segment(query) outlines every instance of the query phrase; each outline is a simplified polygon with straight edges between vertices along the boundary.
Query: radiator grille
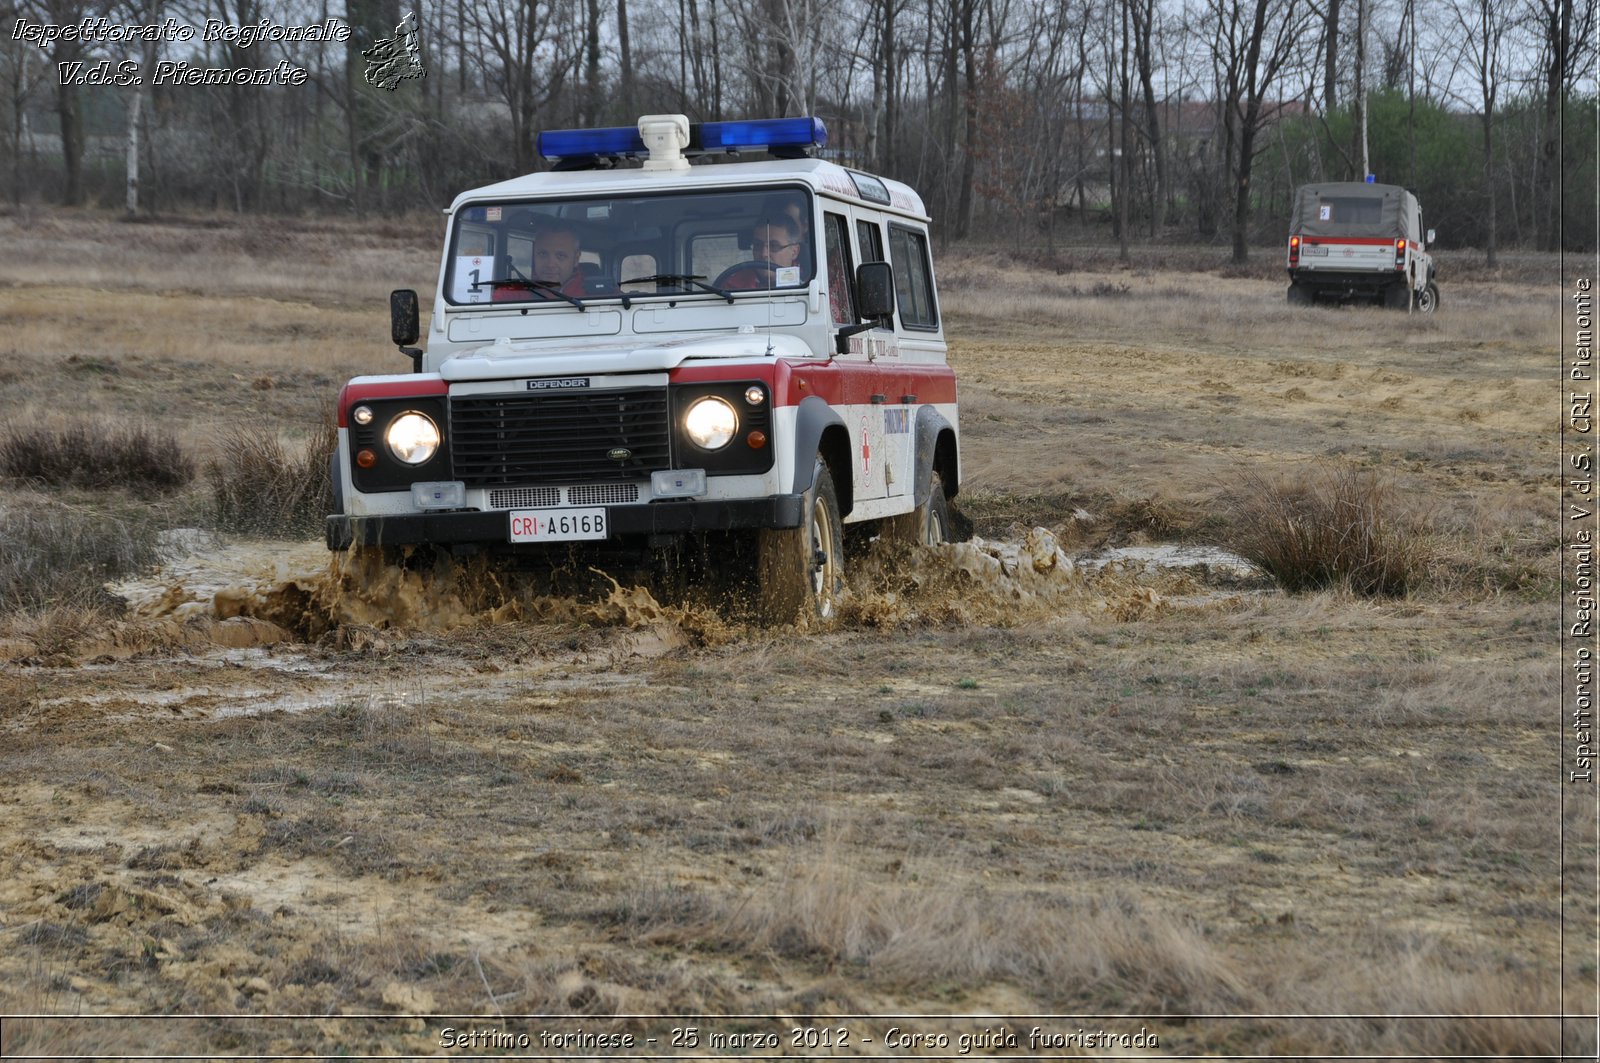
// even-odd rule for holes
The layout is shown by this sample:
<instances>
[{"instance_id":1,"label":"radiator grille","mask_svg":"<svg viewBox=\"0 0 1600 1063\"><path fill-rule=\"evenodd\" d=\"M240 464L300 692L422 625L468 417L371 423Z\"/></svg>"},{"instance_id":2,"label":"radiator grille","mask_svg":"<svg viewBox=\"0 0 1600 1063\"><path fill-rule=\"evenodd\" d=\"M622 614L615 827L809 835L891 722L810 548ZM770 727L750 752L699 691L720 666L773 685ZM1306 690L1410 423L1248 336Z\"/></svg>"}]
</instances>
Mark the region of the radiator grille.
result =
<instances>
[{"instance_id":1,"label":"radiator grille","mask_svg":"<svg viewBox=\"0 0 1600 1063\"><path fill-rule=\"evenodd\" d=\"M625 504L639 502L640 484L603 484L598 485L575 486L567 489L568 504L574 506L604 504Z\"/></svg>"},{"instance_id":2,"label":"radiator grille","mask_svg":"<svg viewBox=\"0 0 1600 1063\"><path fill-rule=\"evenodd\" d=\"M547 508L561 505L559 488L551 487L540 488L499 488L489 491L489 509L499 509Z\"/></svg>"},{"instance_id":3,"label":"radiator grille","mask_svg":"<svg viewBox=\"0 0 1600 1063\"><path fill-rule=\"evenodd\" d=\"M455 476L470 486L485 487L534 484L634 481L646 479L653 470L671 467L668 394L665 388L605 390L526 395L470 396L452 398L450 405L450 446ZM620 461L613 453L627 451Z\"/></svg>"}]
</instances>

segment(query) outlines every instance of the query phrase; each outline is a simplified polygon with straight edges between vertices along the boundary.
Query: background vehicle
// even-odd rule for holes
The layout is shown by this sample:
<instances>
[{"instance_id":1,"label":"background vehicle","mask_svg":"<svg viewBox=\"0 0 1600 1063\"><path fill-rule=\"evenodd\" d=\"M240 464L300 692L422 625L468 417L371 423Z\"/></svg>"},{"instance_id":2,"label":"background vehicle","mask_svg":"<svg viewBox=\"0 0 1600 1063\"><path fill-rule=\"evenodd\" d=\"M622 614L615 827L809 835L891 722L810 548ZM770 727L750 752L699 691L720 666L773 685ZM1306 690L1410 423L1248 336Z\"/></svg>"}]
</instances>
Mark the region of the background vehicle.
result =
<instances>
[{"instance_id":1,"label":"background vehicle","mask_svg":"<svg viewBox=\"0 0 1600 1063\"><path fill-rule=\"evenodd\" d=\"M464 552L548 553L578 544L644 558L690 551L711 568L748 560L765 614L778 620L833 613L843 589L843 526L875 521L880 531L929 543L948 536L948 502L960 485L956 383L946 359L924 207L910 187L807 156L827 141L822 122L807 118L691 125L684 116L662 114L630 127L541 133L538 148L556 168L465 193L452 203L425 351L413 348L421 328L415 292L392 296L393 340L414 359L414 373L350 380L338 402L339 446L334 469L340 511L327 519L329 547L426 545ZM558 286L535 277L534 245L553 230L577 239L580 277ZM783 213L793 220L792 263L773 266L752 249L752 231ZM766 161L705 161L766 151Z\"/></svg>"},{"instance_id":2,"label":"background vehicle","mask_svg":"<svg viewBox=\"0 0 1600 1063\"><path fill-rule=\"evenodd\" d=\"M1433 240L1432 230L1424 234L1420 207L1414 194L1396 186L1371 183L1337 182L1303 185L1296 191L1287 252L1290 281L1287 296L1290 305L1311 305L1315 300L1374 300L1392 308L1432 313L1439 305L1434 263L1425 246Z\"/></svg>"}]
</instances>

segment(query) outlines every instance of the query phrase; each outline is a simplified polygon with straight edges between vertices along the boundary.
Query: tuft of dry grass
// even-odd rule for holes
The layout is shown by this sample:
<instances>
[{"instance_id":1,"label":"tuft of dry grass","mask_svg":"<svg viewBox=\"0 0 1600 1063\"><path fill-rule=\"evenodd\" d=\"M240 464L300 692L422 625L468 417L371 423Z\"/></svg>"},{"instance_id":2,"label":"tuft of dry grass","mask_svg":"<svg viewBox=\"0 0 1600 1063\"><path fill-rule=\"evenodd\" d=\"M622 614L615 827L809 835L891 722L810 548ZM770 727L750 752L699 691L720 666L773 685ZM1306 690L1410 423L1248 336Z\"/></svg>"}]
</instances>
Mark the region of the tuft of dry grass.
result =
<instances>
[{"instance_id":1,"label":"tuft of dry grass","mask_svg":"<svg viewBox=\"0 0 1600 1063\"><path fill-rule=\"evenodd\" d=\"M103 586L109 580L141 570L157 560L157 529L155 520L147 513L131 512L123 516L42 499L26 499L22 504L0 504L0 541L6 545L0 552L0 613L51 606L86 606L107 604Z\"/></svg>"},{"instance_id":2,"label":"tuft of dry grass","mask_svg":"<svg viewBox=\"0 0 1600 1063\"><path fill-rule=\"evenodd\" d=\"M1352 469L1327 469L1273 479L1253 471L1240 474L1237 485L1220 499L1231 529L1226 545L1273 576L1289 592L1299 592L1341 587L1365 596L1398 597L1417 589L1428 566L1429 554L1421 523L1400 509L1389 486L1375 472Z\"/></svg>"},{"instance_id":3,"label":"tuft of dry grass","mask_svg":"<svg viewBox=\"0 0 1600 1063\"><path fill-rule=\"evenodd\" d=\"M331 421L325 421L297 452L290 449L274 434L244 429L228 430L219 442L220 457L207 463L206 474L211 492L213 524L220 529L243 533L295 537L319 530L326 515L333 511L333 492L329 461L337 440L337 430Z\"/></svg>"},{"instance_id":4,"label":"tuft of dry grass","mask_svg":"<svg viewBox=\"0 0 1600 1063\"><path fill-rule=\"evenodd\" d=\"M1227 1011L1249 997L1245 979L1225 954L1181 918L1151 911L1141 900L1119 893L1082 900L1053 895L994 892L956 884L935 867L901 871L909 881L884 883L851 867L834 838L807 848L778 884L720 898L681 888L646 890L627 904L627 920L639 937L651 943L697 943L751 958L771 955L866 971L873 981L908 987L936 985L978 988L1001 979L1049 989L1058 1003L1109 996L1156 1010Z\"/></svg>"},{"instance_id":5,"label":"tuft of dry grass","mask_svg":"<svg viewBox=\"0 0 1600 1063\"><path fill-rule=\"evenodd\" d=\"M118 488L170 491L181 487L193 480L195 464L172 433L131 425L113 425L104 429L78 423L60 428L41 425L11 426L0 438L0 474L49 486L73 486L95 489Z\"/></svg>"}]
</instances>

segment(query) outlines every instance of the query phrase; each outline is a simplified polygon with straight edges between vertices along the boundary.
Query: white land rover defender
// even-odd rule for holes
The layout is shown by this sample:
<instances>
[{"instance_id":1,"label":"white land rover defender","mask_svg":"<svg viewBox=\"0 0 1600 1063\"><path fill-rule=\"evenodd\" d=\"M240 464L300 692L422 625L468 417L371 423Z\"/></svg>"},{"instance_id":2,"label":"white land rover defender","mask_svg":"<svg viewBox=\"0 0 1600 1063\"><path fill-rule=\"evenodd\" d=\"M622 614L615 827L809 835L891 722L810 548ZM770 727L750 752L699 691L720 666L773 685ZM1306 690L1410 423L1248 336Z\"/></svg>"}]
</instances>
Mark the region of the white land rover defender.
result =
<instances>
[{"instance_id":1,"label":"white land rover defender","mask_svg":"<svg viewBox=\"0 0 1600 1063\"><path fill-rule=\"evenodd\" d=\"M878 530L925 544L946 539L960 475L956 380L947 363L923 203L910 187L809 156L827 141L822 122L809 118L692 124L682 115L660 115L631 127L543 132L537 146L554 169L464 193L451 205L426 351L419 350L418 296L409 290L391 295L392 340L413 360L414 372L351 379L337 400L338 450L332 462L338 511L326 521L329 548L433 546L459 554L487 550L534 555L581 546L645 559L681 551L692 541L711 570L748 562L763 613L779 621L833 613L843 588L843 526L876 521Z\"/></svg>"},{"instance_id":2,"label":"white land rover defender","mask_svg":"<svg viewBox=\"0 0 1600 1063\"><path fill-rule=\"evenodd\" d=\"M1376 183L1336 182L1304 185L1297 189L1290 227L1286 262L1291 282L1286 295L1290 305L1310 305L1319 299L1335 301L1370 300L1395 309L1432 314L1439 306L1434 261L1425 248L1435 237L1428 229L1425 242L1421 211L1415 196L1401 187Z\"/></svg>"}]
</instances>

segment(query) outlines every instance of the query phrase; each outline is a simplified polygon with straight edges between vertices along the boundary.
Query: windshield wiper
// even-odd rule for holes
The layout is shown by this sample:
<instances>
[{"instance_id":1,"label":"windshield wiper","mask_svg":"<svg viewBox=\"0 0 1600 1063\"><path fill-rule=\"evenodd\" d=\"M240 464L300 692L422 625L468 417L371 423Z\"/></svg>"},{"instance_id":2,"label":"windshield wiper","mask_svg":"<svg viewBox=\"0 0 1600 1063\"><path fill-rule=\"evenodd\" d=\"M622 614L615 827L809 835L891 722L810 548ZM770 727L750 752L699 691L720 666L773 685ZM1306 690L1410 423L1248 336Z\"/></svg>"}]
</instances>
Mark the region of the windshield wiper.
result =
<instances>
[{"instance_id":1,"label":"windshield wiper","mask_svg":"<svg viewBox=\"0 0 1600 1063\"><path fill-rule=\"evenodd\" d=\"M696 289L718 295L731 304L735 301L729 291L704 283L704 275L666 274L653 275L623 280L621 284L650 283L666 283L692 286Z\"/></svg>"},{"instance_id":2,"label":"windshield wiper","mask_svg":"<svg viewBox=\"0 0 1600 1063\"><path fill-rule=\"evenodd\" d=\"M475 290L482 287L488 287L492 289L513 288L528 290L536 290L548 292L566 301L581 310L585 308L582 302L561 290L561 285L543 280L518 278L514 279L479 281L470 287Z\"/></svg>"}]
</instances>

